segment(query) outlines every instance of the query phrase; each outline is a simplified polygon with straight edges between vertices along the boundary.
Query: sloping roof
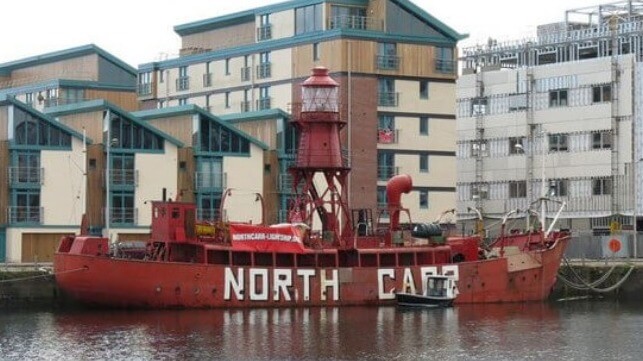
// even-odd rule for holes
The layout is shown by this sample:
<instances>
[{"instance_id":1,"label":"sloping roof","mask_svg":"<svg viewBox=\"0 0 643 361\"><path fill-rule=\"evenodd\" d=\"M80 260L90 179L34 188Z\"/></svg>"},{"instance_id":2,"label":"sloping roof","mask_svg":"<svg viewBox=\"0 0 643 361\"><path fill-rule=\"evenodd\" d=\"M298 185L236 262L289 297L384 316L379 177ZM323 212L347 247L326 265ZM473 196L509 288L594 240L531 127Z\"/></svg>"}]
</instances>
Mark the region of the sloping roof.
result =
<instances>
[{"instance_id":1,"label":"sloping roof","mask_svg":"<svg viewBox=\"0 0 643 361\"><path fill-rule=\"evenodd\" d=\"M266 119L283 118L290 118L291 115L279 108L272 108L264 110L248 112L238 113L223 115L219 116L219 118L227 122L236 123Z\"/></svg>"},{"instance_id":2,"label":"sloping roof","mask_svg":"<svg viewBox=\"0 0 643 361\"><path fill-rule=\"evenodd\" d=\"M89 44L81 46L53 52L30 57L5 63L0 64L0 74L8 74L13 70L65 60L91 54L96 54L102 57L118 67L135 76L137 75L137 70L131 66L99 47L93 44Z\"/></svg>"},{"instance_id":3,"label":"sloping roof","mask_svg":"<svg viewBox=\"0 0 643 361\"><path fill-rule=\"evenodd\" d=\"M183 36L248 22L254 22L255 16L267 13L281 11L314 4L328 2L328 0L292 0L225 15L174 26L174 30L178 35ZM469 36L460 34L425 11L410 1L408 0L388 0L397 4L411 13L416 15L419 19L429 24L442 34L455 41L461 40ZM361 5L368 5L368 0L333 0L332 4Z\"/></svg>"},{"instance_id":4,"label":"sloping roof","mask_svg":"<svg viewBox=\"0 0 643 361\"><path fill-rule=\"evenodd\" d=\"M108 110L132 121L136 124L158 136L174 144L178 147L183 147L184 145L181 141L156 128L129 112L120 108L115 105L104 100L93 100L88 101L46 108L45 112L52 116L58 116L83 113L94 111Z\"/></svg>"},{"instance_id":5,"label":"sloping roof","mask_svg":"<svg viewBox=\"0 0 643 361\"><path fill-rule=\"evenodd\" d=\"M85 139L86 143L91 144L92 140L87 137L83 137L83 134L68 126L55 120L54 118L47 114L43 113L20 101L19 101L12 97L4 97L0 99L0 105L6 104L10 104L21 109L23 111L46 122L55 127L60 129L81 140Z\"/></svg>"},{"instance_id":6,"label":"sloping roof","mask_svg":"<svg viewBox=\"0 0 643 361\"><path fill-rule=\"evenodd\" d=\"M169 107L160 109L156 109L133 112L132 114L142 120L148 120L185 115L199 114L219 124L234 133L263 149L264 150L268 150L269 148L266 144L230 124L221 117L216 116L196 105L192 104L185 105Z\"/></svg>"}]
</instances>

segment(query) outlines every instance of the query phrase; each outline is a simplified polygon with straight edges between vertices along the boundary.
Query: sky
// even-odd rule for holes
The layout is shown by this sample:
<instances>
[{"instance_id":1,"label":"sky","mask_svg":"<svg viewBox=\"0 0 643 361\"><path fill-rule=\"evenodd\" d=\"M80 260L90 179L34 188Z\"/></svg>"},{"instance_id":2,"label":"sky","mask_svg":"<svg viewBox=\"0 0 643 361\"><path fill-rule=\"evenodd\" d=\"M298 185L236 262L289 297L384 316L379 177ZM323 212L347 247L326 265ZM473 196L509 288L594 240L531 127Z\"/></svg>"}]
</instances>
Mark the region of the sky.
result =
<instances>
[{"instance_id":1,"label":"sky","mask_svg":"<svg viewBox=\"0 0 643 361\"><path fill-rule=\"evenodd\" d=\"M0 64L38 55L88 44L94 44L136 68L138 65L177 56L180 48L180 37L173 31L174 26L224 15L261 6L283 2L283 0L240 0L232 1L210 0L116 0L104 1L84 0L12 0L3 4L3 15L0 24ZM566 10L582 8L615 1L613 0L552 0L530 1L508 0L410 0L430 14L461 34L468 34L469 38L459 43L460 47L484 43L491 37L500 41L523 39L535 35L537 25L563 21Z\"/></svg>"}]
</instances>

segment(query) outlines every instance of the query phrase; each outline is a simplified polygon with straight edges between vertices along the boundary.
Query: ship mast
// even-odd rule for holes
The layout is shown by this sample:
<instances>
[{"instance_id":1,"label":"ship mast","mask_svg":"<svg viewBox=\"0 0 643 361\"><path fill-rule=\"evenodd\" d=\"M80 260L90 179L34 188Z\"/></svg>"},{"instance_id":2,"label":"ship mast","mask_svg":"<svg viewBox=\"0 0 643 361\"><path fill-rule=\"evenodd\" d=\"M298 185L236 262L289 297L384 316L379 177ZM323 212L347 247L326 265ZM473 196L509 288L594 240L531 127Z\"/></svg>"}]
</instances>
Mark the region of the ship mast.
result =
<instances>
[{"instance_id":1,"label":"ship mast","mask_svg":"<svg viewBox=\"0 0 643 361\"><path fill-rule=\"evenodd\" d=\"M350 170L347 158L343 156L339 133L346 125L346 121L341 119L339 109L339 84L328 75L328 68L315 66L310 77L301 84L301 103L294 107L292 123L299 132L299 141L295 164L289 170L293 177L293 191L295 195L289 211L289 222L303 222L313 228L316 218L320 223L324 242L331 242L336 246L342 246L341 240L352 235L350 216L346 202L347 196L347 181Z\"/></svg>"}]
</instances>

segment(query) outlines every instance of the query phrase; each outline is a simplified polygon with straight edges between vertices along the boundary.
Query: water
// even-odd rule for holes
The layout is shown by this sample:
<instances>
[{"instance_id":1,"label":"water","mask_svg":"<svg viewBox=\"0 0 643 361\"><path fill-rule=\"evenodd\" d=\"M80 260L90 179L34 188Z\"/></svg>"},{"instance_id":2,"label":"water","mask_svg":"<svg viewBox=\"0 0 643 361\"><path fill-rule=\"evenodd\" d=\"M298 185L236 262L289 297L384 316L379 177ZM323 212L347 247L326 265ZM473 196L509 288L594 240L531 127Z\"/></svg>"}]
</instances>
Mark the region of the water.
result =
<instances>
[{"instance_id":1,"label":"water","mask_svg":"<svg viewBox=\"0 0 643 361\"><path fill-rule=\"evenodd\" d=\"M555 304L540 304L458 306L448 309L403 310L393 307L369 307L286 309L230 310L41 312L0 313L0 360L388 360L639 360L643 349L643 306L601 302L575 301Z\"/></svg>"}]
</instances>

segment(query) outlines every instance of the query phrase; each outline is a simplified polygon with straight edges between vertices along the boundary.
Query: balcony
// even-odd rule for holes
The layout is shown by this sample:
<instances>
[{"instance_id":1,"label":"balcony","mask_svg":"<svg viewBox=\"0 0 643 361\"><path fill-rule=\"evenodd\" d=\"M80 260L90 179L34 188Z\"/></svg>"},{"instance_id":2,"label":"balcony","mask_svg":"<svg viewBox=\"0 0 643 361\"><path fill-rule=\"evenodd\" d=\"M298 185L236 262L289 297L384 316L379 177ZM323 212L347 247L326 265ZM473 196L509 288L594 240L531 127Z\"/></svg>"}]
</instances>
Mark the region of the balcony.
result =
<instances>
[{"instance_id":1,"label":"balcony","mask_svg":"<svg viewBox=\"0 0 643 361\"><path fill-rule=\"evenodd\" d=\"M387 128L383 128L385 129L378 129L378 143L381 144L396 144L398 143L399 135L399 129L392 130Z\"/></svg>"},{"instance_id":2,"label":"balcony","mask_svg":"<svg viewBox=\"0 0 643 361\"><path fill-rule=\"evenodd\" d=\"M258 41L262 41L272 39L272 26L271 24L267 24L257 28L257 37Z\"/></svg>"},{"instance_id":3,"label":"balcony","mask_svg":"<svg viewBox=\"0 0 643 361\"><path fill-rule=\"evenodd\" d=\"M203 86L206 87L211 87L212 85L212 73L205 73L207 74L203 74Z\"/></svg>"},{"instance_id":4,"label":"balcony","mask_svg":"<svg viewBox=\"0 0 643 361\"><path fill-rule=\"evenodd\" d=\"M257 105L256 109L259 110L263 110L270 109L271 107L271 98L269 97L265 97L267 98L264 98L257 100Z\"/></svg>"},{"instance_id":5,"label":"balcony","mask_svg":"<svg viewBox=\"0 0 643 361\"><path fill-rule=\"evenodd\" d=\"M195 187L197 191L210 190L222 190L227 187L227 173L199 172L195 172Z\"/></svg>"},{"instance_id":6,"label":"balcony","mask_svg":"<svg viewBox=\"0 0 643 361\"><path fill-rule=\"evenodd\" d=\"M260 79L270 78L271 76L271 64L270 62L266 62L261 64L257 66L257 77Z\"/></svg>"},{"instance_id":7,"label":"balcony","mask_svg":"<svg viewBox=\"0 0 643 361\"><path fill-rule=\"evenodd\" d=\"M189 90L189 83L190 77L188 76L183 76L185 77L180 77L177 79L176 80L176 90L178 91L182 91Z\"/></svg>"},{"instance_id":8,"label":"balcony","mask_svg":"<svg viewBox=\"0 0 643 361\"><path fill-rule=\"evenodd\" d=\"M121 169L111 169L110 172L111 184L115 186L131 186L135 187L138 186L138 171L130 169L129 170Z\"/></svg>"},{"instance_id":9,"label":"balcony","mask_svg":"<svg viewBox=\"0 0 643 361\"><path fill-rule=\"evenodd\" d=\"M378 96L378 106L395 107L397 107L399 103L399 93L395 92L380 92Z\"/></svg>"},{"instance_id":10,"label":"balcony","mask_svg":"<svg viewBox=\"0 0 643 361\"><path fill-rule=\"evenodd\" d=\"M448 74L455 74L456 68L456 62L451 60L437 59L435 59L435 70L437 73Z\"/></svg>"},{"instance_id":11,"label":"balcony","mask_svg":"<svg viewBox=\"0 0 643 361\"><path fill-rule=\"evenodd\" d=\"M250 81L251 79L251 67L245 67L241 68L241 81Z\"/></svg>"},{"instance_id":12,"label":"balcony","mask_svg":"<svg viewBox=\"0 0 643 361\"><path fill-rule=\"evenodd\" d=\"M251 111L251 102L249 101L242 101L240 104L240 112L247 112Z\"/></svg>"},{"instance_id":13,"label":"balcony","mask_svg":"<svg viewBox=\"0 0 643 361\"><path fill-rule=\"evenodd\" d=\"M278 175L278 185L277 185L279 193L289 194L293 193L292 185L294 180L292 175L289 173L282 173Z\"/></svg>"},{"instance_id":14,"label":"balcony","mask_svg":"<svg viewBox=\"0 0 643 361\"><path fill-rule=\"evenodd\" d=\"M138 212L137 208L127 207L112 207L110 215L110 223L113 224L129 225L133 225L137 224Z\"/></svg>"},{"instance_id":15,"label":"balcony","mask_svg":"<svg viewBox=\"0 0 643 361\"><path fill-rule=\"evenodd\" d=\"M398 70L400 61L400 57L395 55L376 55L375 60L376 68L382 70Z\"/></svg>"},{"instance_id":16,"label":"balcony","mask_svg":"<svg viewBox=\"0 0 643 361\"><path fill-rule=\"evenodd\" d=\"M48 98L44 99L44 107L54 107L59 105L59 99L58 97L54 97L52 98Z\"/></svg>"},{"instance_id":17,"label":"balcony","mask_svg":"<svg viewBox=\"0 0 643 361\"><path fill-rule=\"evenodd\" d=\"M352 16L345 15L341 16L330 17L328 25L328 29L349 29L360 30L383 31L384 27L383 24L385 23L381 19L359 16Z\"/></svg>"},{"instance_id":18,"label":"balcony","mask_svg":"<svg viewBox=\"0 0 643 361\"><path fill-rule=\"evenodd\" d=\"M378 180L383 181L387 181L394 176L399 174L399 167L391 166L379 166L378 169Z\"/></svg>"},{"instance_id":19,"label":"balcony","mask_svg":"<svg viewBox=\"0 0 643 361\"><path fill-rule=\"evenodd\" d=\"M137 92L139 96L144 96L151 95L152 93L152 84L150 83L141 83L143 84L138 84L138 87Z\"/></svg>"},{"instance_id":20,"label":"balcony","mask_svg":"<svg viewBox=\"0 0 643 361\"><path fill-rule=\"evenodd\" d=\"M30 185L34 186L38 186L42 185L44 177L44 168L28 167L11 167L8 169L9 175L9 182L10 186L26 186Z\"/></svg>"},{"instance_id":21,"label":"balcony","mask_svg":"<svg viewBox=\"0 0 643 361\"><path fill-rule=\"evenodd\" d=\"M42 224L43 222L42 216L44 213L43 208L38 206L9 206L8 209L8 220L9 224L15 224L19 223L28 224Z\"/></svg>"}]
</instances>

